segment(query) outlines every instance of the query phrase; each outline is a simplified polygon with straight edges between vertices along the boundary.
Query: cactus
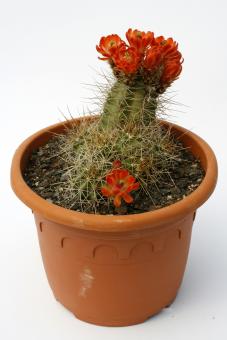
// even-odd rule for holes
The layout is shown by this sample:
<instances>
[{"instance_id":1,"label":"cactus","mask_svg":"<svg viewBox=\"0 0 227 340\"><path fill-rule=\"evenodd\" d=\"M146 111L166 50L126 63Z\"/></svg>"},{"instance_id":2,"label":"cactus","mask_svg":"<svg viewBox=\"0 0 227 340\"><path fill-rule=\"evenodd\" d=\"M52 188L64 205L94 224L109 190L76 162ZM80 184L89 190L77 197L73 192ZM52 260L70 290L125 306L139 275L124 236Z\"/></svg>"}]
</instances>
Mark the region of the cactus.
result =
<instances>
[{"instance_id":1,"label":"cactus","mask_svg":"<svg viewBox=\"0 0 227 340\"><path fill-rule=\"evenodd\" d=\"M120 204L130 204L133 199L140 199L140 193L152 196L149 187L154 184L157 186L163 175L167 173L178 154L178 147L174 141L169 130L164 129L157 118L157 113L160 101L160 97L179 75L181 71L182 58L177 45L172 38L166 39L159 37L155 38L152 32L147 33L129 29L126 34L128 45L117 35L102 37L99 44L96 48L101 55L100 59L108 61L115 76L115 81L105 97L104 105L101 110L99 118L93 121L82 120L81 124L70 129L67 134L59 136L59 152L66 162L66 169L64 175L64 181L59 184L63 197L63 205L68 208L88 212L99 212L102 205L106 205L111 208ZM116 160L120 165L120 169L113 171L113 164ZM125 173L127 186L121 181L121 171ZM111 176L114 172L118 176L114 180L114 185L111 181ZM135 193L129 194L132 190L136 191L136 198ZM112 183L113 188L106 181Z\"/></svg>"}]
</instances>

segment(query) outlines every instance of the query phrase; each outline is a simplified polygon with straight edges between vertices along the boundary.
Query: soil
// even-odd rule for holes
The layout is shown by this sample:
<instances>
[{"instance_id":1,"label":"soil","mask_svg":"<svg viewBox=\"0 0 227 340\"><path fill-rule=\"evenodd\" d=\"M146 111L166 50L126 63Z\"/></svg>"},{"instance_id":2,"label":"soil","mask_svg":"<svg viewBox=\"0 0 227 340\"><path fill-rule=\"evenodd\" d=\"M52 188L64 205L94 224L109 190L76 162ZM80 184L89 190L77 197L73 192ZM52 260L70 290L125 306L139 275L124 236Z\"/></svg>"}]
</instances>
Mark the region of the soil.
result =
<instances>
[{"instance_id":1,"label":"soil","mask_svg":"<svg viewBox=\"0 0 227 340\"><path fill-rule=\"evenodd\" d=\"M179 157L174 161L171 168L158 184L151 186L149 189L151 197L146 196L139 191L134 193L134 199L133 203L127 205L123 203L118 209L106 202L100 205L96 212L100 214L128 214L141 213L158 209L174 203L182 199L191 193L199 186L203 179L204 175L204 171L201 166L199 160L193 156L190 150L182 147L179 153ZM57 154L58 146L58 141L56 137L52 137L47 144L33 151L24 173L24 179L31 189L43 198L50 202L65 207L61 200L61 187L56 190L50 188L55 188L54 184L64 181L64 177L61 170L64 169L64 161L59 157L53 155ZM80 211L79 207L74 207L72 210Z\"/></svg>"}]
</instances>

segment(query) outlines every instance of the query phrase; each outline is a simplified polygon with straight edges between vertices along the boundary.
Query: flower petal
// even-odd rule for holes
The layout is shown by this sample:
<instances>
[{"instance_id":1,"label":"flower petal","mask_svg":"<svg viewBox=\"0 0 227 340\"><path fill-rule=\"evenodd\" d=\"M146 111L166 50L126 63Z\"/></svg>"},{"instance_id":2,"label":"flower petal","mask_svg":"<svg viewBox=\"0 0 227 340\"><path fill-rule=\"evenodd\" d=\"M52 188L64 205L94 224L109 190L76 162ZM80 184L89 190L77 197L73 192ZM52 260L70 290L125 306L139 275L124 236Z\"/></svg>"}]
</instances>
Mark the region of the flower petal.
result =
<instances>
[{"instance_id":1,"label":"flower petal","mask_svg":"<svg viewBox=\"0 0 227 340\"><path fill-rule=\"evenodd\" d=\"M127 193L126 193L122 196L126 203L132 203L133 201L133 197Z\"/></svg>"},{"instance_id":2,"label":"flower petal","mask_svg":"<svg viewBox=\"0 0 227 340\"><path fill-rule=\"evenodd\" d=\"M116 207L120 207L121 203L121 197L122 196L119 195L115 196L114 201L115 208Z\"/></svg>"},{"instance_id":3,"label":"flower petal","mask_svg":"<svg viewBox=\"0 0 227 340\"><path fill-rule=\"evenodd\" d=\"M103 186L101 189L102 195L106 197L110 197L112 195L112 191L110 190L111 189L106 186Z\"/></svg>"},{"instance_id":4,"label":"flower petal","mask_svg":"<svg viewBox=\"0 0 227 340\"><path fill-rule=\"evenodd\" d=\"M125 179L129 174L128 170L124 169L120 169L119 172L119 179Z\"/></svg>"},{"instance_id":5,"label":"flower petal","mask_svg":"<svg viewBox=\"0 0 227 340\"><path fill-rule=\"evenodd\" d=\"M114 178L113 174L110 174L106 176L106 182L111 186L115 184L116 182L115 178Z\"/></svg>"},{"instance_id":6,"label":"flower petal","mask_svg":"<svg viewBox=\"0 0 227 340\"><path fill-rule=\"evenodd\" d=\"M127 184L129 185L135 182L136 179L131 175L130 174L127 178Z\"/></svg>"}]
</instances>

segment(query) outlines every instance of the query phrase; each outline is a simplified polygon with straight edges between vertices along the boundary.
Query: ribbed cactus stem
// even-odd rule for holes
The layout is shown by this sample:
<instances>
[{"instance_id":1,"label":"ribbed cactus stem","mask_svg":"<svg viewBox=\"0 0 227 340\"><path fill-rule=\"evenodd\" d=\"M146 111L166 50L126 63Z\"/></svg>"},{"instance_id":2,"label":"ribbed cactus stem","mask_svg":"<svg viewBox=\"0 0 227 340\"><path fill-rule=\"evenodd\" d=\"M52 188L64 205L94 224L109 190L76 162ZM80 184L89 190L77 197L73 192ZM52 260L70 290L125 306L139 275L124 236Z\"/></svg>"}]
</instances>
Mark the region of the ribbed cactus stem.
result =
<instances>
[{"instance_id":1,"label":"ribbed cactus stem","mask_svg":"<svg viewBox=\"0 0 227 340\"><path fill-rule=\"evenodd\" d=\"M102 127L107 128L111 128L116 127L119 123L121 126L130 121L136 123L143 122L143 124L147 124L156 117L155 116L157 105L157 95L148 89L143 82L136 82L132 85L125 84L123 81L118 80L113 86L108 95L104 106L103 111L101 118L101 123Z\"/></svg>"},{"instance_id":2,"label":"ribbed cactus stem","mask_svg":"<svg viewBox=\"0 0 227 340\"><path fill-rule=\"evenodd\" d=\"M110 128L114 126L118 123L123 112L125 107L125 100L127 96L128 91L128 87L125 83L118 81L115 82L115 83L108 94L106 101L104 105L103 112L101 118L101 125L105 128L110 127Z\"/></svg>"},{"instance_id":3,"label":"ribbed cactus stem","mask_svg":"<svg viewBox=\"0 0 227 340\"><path fill-rule=\"evenodd\" d=\"M126 100L126 105L124 115L126 119L129 119L134 122L134 121L138 121L138 120L141 116L141 114L143 111L146 94L145 87L140 83L137 84L128 88L128 94Z\"/></svg>"}]
</instances>

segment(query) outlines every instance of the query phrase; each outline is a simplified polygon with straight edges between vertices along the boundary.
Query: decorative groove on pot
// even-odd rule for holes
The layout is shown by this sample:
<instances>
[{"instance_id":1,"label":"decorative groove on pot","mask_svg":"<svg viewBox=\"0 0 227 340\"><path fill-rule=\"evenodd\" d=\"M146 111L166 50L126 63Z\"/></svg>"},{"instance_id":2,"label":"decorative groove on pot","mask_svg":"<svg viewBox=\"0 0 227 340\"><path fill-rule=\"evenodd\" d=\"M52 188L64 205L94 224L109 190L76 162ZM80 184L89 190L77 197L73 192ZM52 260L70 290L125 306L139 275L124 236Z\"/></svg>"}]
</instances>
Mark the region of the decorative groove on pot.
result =
<instances>
[{"instance_id":1,"label":"decorative groove on pot","mask_svg":"<svg viewBox=\"0 0 227 340\"><path fill-rule=\"evenodd\" d=\"M40 222L39 224L39 228L40 232L43 232L43 222Z\"/></svg>"},{"instance_id":2,"label":"decorative groove on pot","mask_svg":"<svg viewBox=\"0 0 227 340\"><path fill-rule=\"evenodd\" d=\"M118 251L116 247L105 244L99 244L94 248L92 253L95 260L96 261L101 262L99 261L103 262L103 260L108 263L109 262L111 263L116 261L120 258L119 257Z\"/></svg>"},{"instance_id":3,"label":"decorative groove on pot","mask_svg":"<svg viewBox=\"0 0 227 340\"><path fill-rule=\"evenodd\" d=\"M182 231L183 230L179 229L177 231L178 233L178 237L180 241L182 237Z\"/></svg>"},{"instance_id":4,"label":"decorative groove on pot","mask_svg":"<svg viewBox=\"0 0 227 340\"><path fill-rule=\"evenodd\" d=\"M64 241L68 238L65 237L61 238L60 244L62 249L64 246Z\"/></svg>"},{"instance_id":5,"label":"decorative groove on pot","mask_svg":"<svg viewBox=\"0 0 227 340\"><path fill-rule=\"evenodd\" d=\"M193 222L195 220L197 211L195 211L193 215Z\"/></svg>"},{"instance_id":6,"label":"decorative groove on pot","mask_svg":"<svg viewBox=\"0 0 227 340\"><path fill-rule=\"evenodd\" d=\"M58 238L58 243L63 252L69 252L74 256L75 260L78 259L86 258L93 263L100 264L115 264L138 263L149 261L152 259L152 254L155 253L163 252L168 245L169 242L175 238L177 241L182 240L183 235L182 228L179 228L177 224L175 228L171 228L165 232L159 233L158 236L154 233L150 236L145 236L140 239L136 239L121 241L119 244L118 240L104 239L102 240L98 238L88 242L88 239L82 235L73 232L73 235L69 236L66 232L65 236ZM48 233L41 236L42 240L47 240L51 237L53 243L58 248L55 238L51 236L53 232L52 224L47 221L43 222L39 222L39 218L37 218L37 225L39 230L43 233L43 230L46 229ZM83 242L83 247L78 253L78 236ZM180 225L185 221L181 221Z\"/></svg>"}]
</instances>

